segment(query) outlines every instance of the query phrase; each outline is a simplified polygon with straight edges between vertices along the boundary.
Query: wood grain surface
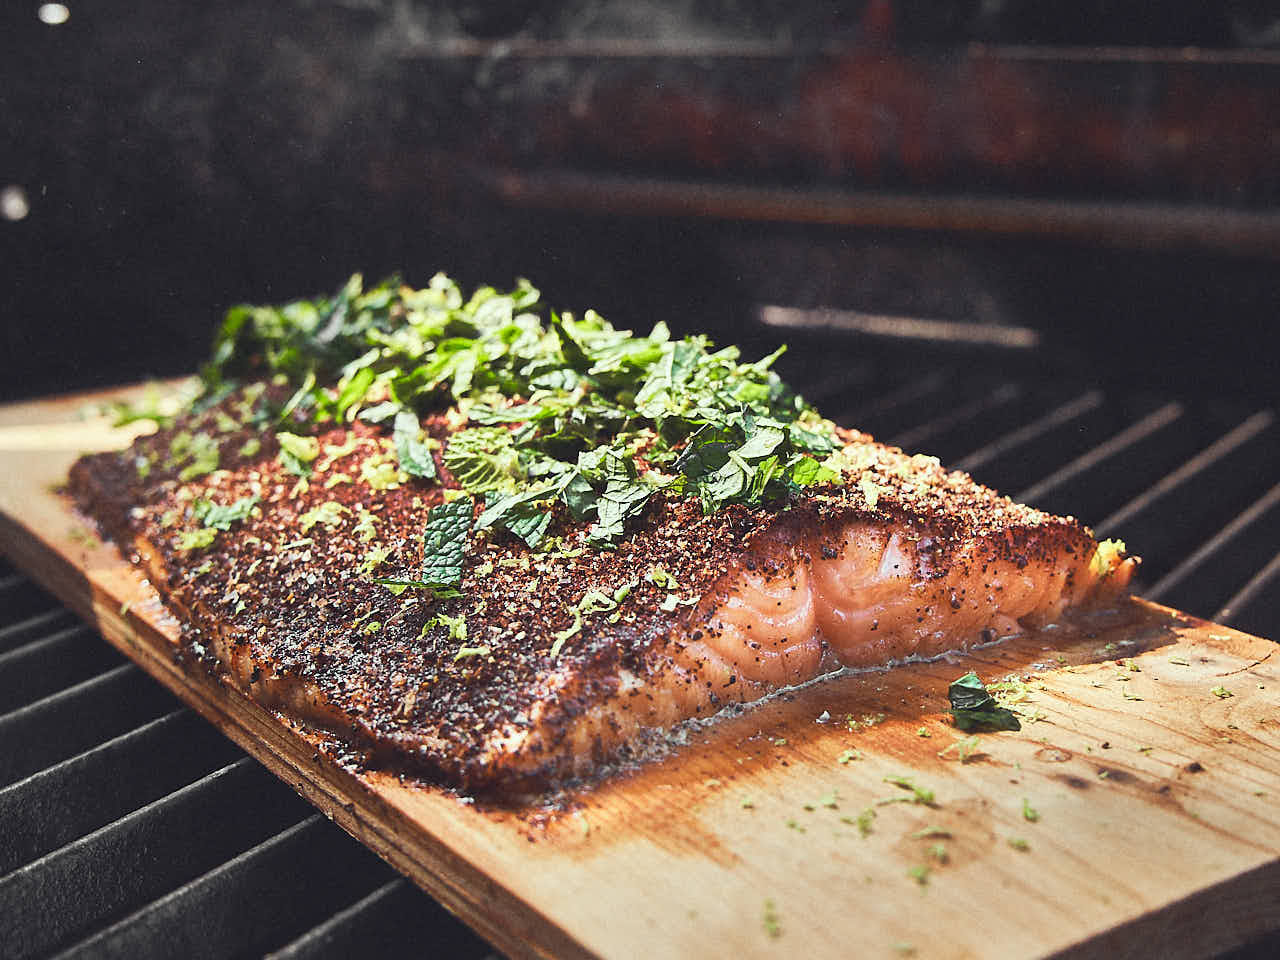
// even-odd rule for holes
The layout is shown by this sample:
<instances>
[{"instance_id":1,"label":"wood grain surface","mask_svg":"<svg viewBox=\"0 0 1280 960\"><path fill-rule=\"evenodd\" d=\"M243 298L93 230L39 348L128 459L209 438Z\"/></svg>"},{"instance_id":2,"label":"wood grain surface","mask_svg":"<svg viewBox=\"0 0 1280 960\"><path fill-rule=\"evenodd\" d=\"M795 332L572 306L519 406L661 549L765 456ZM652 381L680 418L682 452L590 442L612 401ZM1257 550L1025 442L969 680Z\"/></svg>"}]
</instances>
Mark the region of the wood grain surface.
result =
<instances>
[{"instance_id":1,"label":"wood grain surface","mask_svg":"<svg viewBox=\"0 0 1280 960\"><path fill-rule=\"evenodd\" d=\"M435 787L343 765L316 735L257 705L207 673L183 673L171 656L179 630L145 580L77 515L56 486L79 453L124 445L132 437L92 411L109 393L0 407L0 548L134 660L346 829L511 956L967 957L1208 956L1280 927L1280 658L1273 643L1136 600L1117 611L943 660L828 678L693 731L670 755L548 804L493 809ZM1025 679L1022 731L964 736L948 720L946 686L970 668L989 681L1014 674ZM928 799L892 782L899 777L934 795Z\"/></svg>"}]
</instances>

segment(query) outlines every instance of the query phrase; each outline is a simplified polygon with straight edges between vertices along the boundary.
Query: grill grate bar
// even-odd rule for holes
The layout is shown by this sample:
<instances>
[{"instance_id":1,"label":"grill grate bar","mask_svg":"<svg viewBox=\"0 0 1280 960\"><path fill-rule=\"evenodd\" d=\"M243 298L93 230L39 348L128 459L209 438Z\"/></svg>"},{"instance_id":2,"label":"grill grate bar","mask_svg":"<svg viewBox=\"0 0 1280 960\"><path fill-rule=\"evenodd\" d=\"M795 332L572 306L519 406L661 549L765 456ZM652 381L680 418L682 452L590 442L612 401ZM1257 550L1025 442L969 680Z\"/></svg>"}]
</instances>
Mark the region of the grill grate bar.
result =
<instances>
[{"instance_id":1,"label":"grill grate bar","mask_svg":"<svg viewBox=\"0 0 1280 960\"><path fill-rule=\"evenodd\" d=\"M319 960L323 958L357 956L387 956L403 952L405 944L431 943L436 955L469 960L498 957L494 949L460 923L442 907L402 879L396 878L382 885L270 955L267 960Z\"/></svg>"},{"instance_id":2,"label":"grill grate bar","mask_svg":"<svg viewBox=\"0 0 1280 960\"><path fill-rule=\"evenodd\" d=\"M1183 416L1185 411L1181 404L1173 402L1164 405L1124 430L1063 466L1035 484L1013 495L1014 500L1025 503L1034 503L1049 493L1168 426Z\"/></svg>"},{"instance_id":3,"label":"grill grate bar","mask_svg":"<svg viewBox=\"0 0 1280 960\"><path fill-rule=\"evenodd\" d=\"M332 944L341 934L345 928L355 923L390 899L399 889L407 885L407 881L397 878L383 884L354 903L337 912L320 924L266 957L265 960L302 960L307 957L334 955Z\"/></svg>"},{"instance_id":4,"label":"grill grate bar","mask_svg":"<svg viewBox=\"0 0 1280 960\"><path fill-rule=\"evenodd\" d=\"M14 782L66 758L73 756L173 709L177 701L130 662L119 666L0 717L0 786Z\"/></svg>"},{"instance_id":5,"label":"grill grate bar","mask_svg":"<svg viewBox=\"0 0 1280 960\"><path fill-rule=\"evenodd\" d=\"M1254 503L1153 585L1142 592L1148 599L1159 601L1180 585L1190 576L1197 571L1212 557L1272 509L1280 504L1280 484L1276 484L1266 495Z\"/></svg>"},{"instance_id":6,"label":"grill grate bar","mask_svg":"<svg viewBox=\"0 0 1280 960\"><path fill-rule=\"evenodd\" d=\"M1169 492L1185 483L1270 427L1276 416L1270 411L1264 410L1253 414L1228 433L1206 448L1142 493L1118 509L1095 526L1096 532L1105 536L1116 530Z\"/></svg>"},{"instance_id":7,"label":"grill grate bar","mask_svg":"<svg viewBox=\"0 0 1280 960\"><path fill-rule=\"evenodd\" d=\"M62 606L34 615L0 628L0 654L18 648L40 633L72 623L76 620L69 610Z\"/></svg>"},{"instance_id":8,"label":"grill grate bar","mask_svg":"<svg viewBox=\"0 0 1280 960\"><path fill-rule=\"evenodd\" d=\"M267 836L301 814L304 804L246 756L0 878L0 941L16 958L44 954L141 905L234 854L237 844ZM240 812L245 797L255 797L255 815L250 822Z\"/></svg>"},{"instance_id":9,"label":"grill grate bar","mask_svg":"<svg viewBox=\"0 0 1280 960\"><path fill-rule=\"evenodd\" d=\"M36 640L32 640L20 647L0 655L0 714L9 712L121 663L123 659L113 648L101 642L86 642L85 638L92 633L87 625L81 624Z\"/></svg>"},{"instance_id":10,"label":"grill grate bar","mask_svg":"<svg viewBox=\"0 0 1280 960\"><path fill-rule=\"evenodd\" d=\"M66 952L62 957L139 957L155 951L155 945L163 942L165 953L194 959L257 954L308 928L386 878L388 869L369 852L329 825L322 815L315 812L121 920ZM296 894L305 888L306 896Z\"/></svg>"},{"instance_id":11,"label":"grill grate bar","mask_svg":"<svg viewBox=\"0 0 1280 960\"><path fill-rule=\"evenodd\" d=\"M1241 618L1249 616L1251 621L1256 618L1260 624L1264 620L1274 623L1275 608L1280 607L1280 601L1273 589L1276 580L1280 580L1280 553L1277 553L1266 566L1257 572L1250 580L1215 613L1212 619L1225 624L1237 626L1243 622ZM1251 608L1260 601L1268 602L1264 612L1254 612ZM1256 627L1251 625L1249 629L1268 629L1264 627ZM1270 616L1259 615L1259 613L1269 614Z\"/></svg>"},{"instance_id":12,"label":"grill grate bar","mask_svg":"<svg viewBox=\"0 0 1280 960\"><path fill-rule=\"evenodd\" d=\"M1022 397L1024 392L1021 386L1016 384L1004 384L987 394L960 406L941 416L912 427L894 436L889 442L910 452L937 434L968 422L989 410L1002 406Z\"/></svg>"},{"instance_id":13,"label":"grill grate bar","mask_svg":"<svg viewBox=\"0 0 1280 960\"><path fill-rule=\"evenodd\" d=\"M1044 416L999 438L962 458L952 466L956 469L971 472L1002 455L1082 416L1102 406L1104 399L1103 393L1098 390L1090 390L1054 409Z\"/></svg>"},{"instance_id":14,"label":"grill grate bar","mask_svg":"<svg viewBox=\"0 0 1280 960\"><path fill-rule=\"evenodd\" d=\"M0 876L92 832L118 818L189 783L234 760L240 752L215 729L189 710L179 708L76 756L60 762L0 790L0 822L7 826L0 834Z\"/></svg>"}]
</instances>

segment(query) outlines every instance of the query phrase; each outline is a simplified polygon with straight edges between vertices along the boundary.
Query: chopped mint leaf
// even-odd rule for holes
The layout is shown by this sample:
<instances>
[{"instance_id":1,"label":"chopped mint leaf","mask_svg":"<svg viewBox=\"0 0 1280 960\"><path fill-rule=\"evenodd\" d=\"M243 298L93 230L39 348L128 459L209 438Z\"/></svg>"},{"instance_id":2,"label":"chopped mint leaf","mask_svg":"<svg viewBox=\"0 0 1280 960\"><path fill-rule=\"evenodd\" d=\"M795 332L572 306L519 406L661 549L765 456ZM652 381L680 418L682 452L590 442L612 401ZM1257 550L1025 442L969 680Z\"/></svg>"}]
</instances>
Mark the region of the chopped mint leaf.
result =
<instances>
[{"instance_id":1,"label":"chopped mint leaf","mask_svg":"<svg viewBox=\"0 0 1280 960\"><path fill-rule=\"evenodd\" d=\"M474 501L469 497L440 504L430 510L423 534L424 555L422 573L422 581L436 587L456 587L461 584L465 551L474 513Z\"/></svg>"},{"instance_id":2,"label":"chopped mint leaf","mask_svg":"<svg viewBox=\"0 0 1280 960\"><path fill-rule=\"evenodd\" d=\"M302 532L307 533L318 524L322 524L328 528L333 528L341 522L342 516L351 513L348 509L336 501L326 501L299 516L299 524Z\"/></svg>"},{"instance_id":3,"label":"chopped mint leaf","mask_svg":"<svg viewBox=\"0 0 1280 960\"><path fill-rule=\"evenodd\" d=\"M417 416L409 411L402 411L395 416L393 439L401 470L410 475L430 480L436 478L437 473L434 459L428 445L421 438L421 428Z\"/></svg>"},{"instance_id":4,"label":"chopped mint leaf","mask_svg":"<svg viewBox=\"0 0 1280 960\"><path fill-rule=\"evenodd\" d=\"M579 632L583 626L582 612L577 608L573 609L574 621L570 626L564 630L555 632L553 636L554 642L549 652L550 659L557 659L566 641Z\"/></svg>"},{"instance_id":5,"label":"chopped mint leaf","mask_svg":"<svg viewBox=\"0 0 1280 960\"><path fill-rule=\"evenodd\" d=\"M552 497L555 485L546 483L528 489L519 493L498 496L492 499L487 498L485 507L474 524L477 531L496 526L505 528L521 539L531 548L537 548L551 522L551 514L536 505Z\"/></svg>"},{"instance_id":6,"label":"chopped mint leaf","mask_svg":"<svg viewBox=\"0 0 1280 960\"><path fill-rule=\"evenodd\" d=\"M178 534L177 549L185 553L205 549L212 545L216 537L217 529L212 527L206 527L193 531L184 531Z\"/></svg>"},{"instance_id":7,"label":"chopped mint leaf","mask_svg":"<svg viewBox=\"0 0 1280 960\"><path fill-rule=\"evenodd\" d=\"M198 499L193 506L193 514L207 527L225 531L230 529L234 522L242 521L248 517L253 508L259 501L258 497L254 496L240 499L229 505L217 505L205 499Z\"/></svg>"},{"instance_id":8,"label":"chopped mint leaf","mask_svg":"<svg viewBox=\"0 0 1280 960\"><path fill-rule=\"evenodd\" d=\"M171 438L167 467L182 467L177 478L184 483L212 472L219 467L219 447L217 441L207 433L192 434L186 431L180 431Z\"/></svg>"},{"instance_id":9,"label":"chopped mint leaf","mask_svg":"<svg viewBox=\"0 0 1280 960\"><path fill-rule=\"evenodd\" d=\"M493 491L514 492L519 482L525 479L525 472L516 449L512 432L504 427L476 427L458 431L449 438L442 455L444 464L456 482L466 491L473 494Z\"/></svg>"},{"instance_id":10,"label":"chopped mint leaf","mask_svg":"<svg viewBox=\"0 0 1280 960\"><path fill-rule=\"evenodd\" d=\"M382 423L391 418L402 409L400 404L393 401L386 401L364 409L357 415L359 420L369 423L377 424Z\"/></svg>"},{"instance_id":11,"label":"chopped mint leaf","mask_svg":"<svg viewBox=\"0 0 1280 960\"><path fill-rule=\"evenodd\" d=\"M354 373L341 391L334 405L334 418L340 421L352 419L372 384L375 378L374 370L365 365ZM377 355L375 351L372 358L376 359ZM366 354L362 360L370 356Z\"/></svg>"},{"instance_id":12,"label":"chopped mint leaf","mask_svg":"<svg viewBox=\"0 0 1280 960\"><path fill-rule=\"evenodd\" d=\"M949 684L949 696L953 720L958 728L965 731L985 729L1004 730L1021 730L1021 725L1016 715L996 702L975 673L971 672Z\"/></svg>"},{"instance_id":13,"label":"chopped mint leaf","mask_svg":"<svg viewBox=\"0 0 1280 960\"><path fill-rule=\"evenodd\" d=\"M678 590L680 586L676 579L662 567L655 566L650 568L645 575L645 580L661 589L670 590Z\"/></svg>"},{"instance_id":14,"label":"chopped mint leaf","mask_svg":"<svg viewBox=\"0 0 1280 960\"><path fill-rule=\"evenodd\" d=\"M385 586L393 595L398 596L408 589L420 589L429 591L436 599L449 599L463 596L460 592L455 589L420 580L381 577L371 578L370 582Z\"/></svg>"},{"instance_id":15,"label":"chopped mint leaf","mask_svg":"<svg viewBox=\"0 0 1280 960\"><path fill-rule=\"evenodd\" d=\"M280 447L280 460L285 469L292 474L303 477L309 477L312 472L312 463L318 458L320 451L318 438L310 436L301 436L286 432L277 432L276 436Z\"/></svg>"},{"instance_id":16,"label":"chopped mint leaf","mask_svg":"<svg viewBox=\"0 0 1280 960\"><path fill-rule=\"evenodd\" d=\"M654 488L642 480L616 477L609 479L606 486L597 503L597 522L588 531L588 545L598 548L615 544L624 534L627 520L638 515L643 509Z\"/></svg>"}]
</instances>

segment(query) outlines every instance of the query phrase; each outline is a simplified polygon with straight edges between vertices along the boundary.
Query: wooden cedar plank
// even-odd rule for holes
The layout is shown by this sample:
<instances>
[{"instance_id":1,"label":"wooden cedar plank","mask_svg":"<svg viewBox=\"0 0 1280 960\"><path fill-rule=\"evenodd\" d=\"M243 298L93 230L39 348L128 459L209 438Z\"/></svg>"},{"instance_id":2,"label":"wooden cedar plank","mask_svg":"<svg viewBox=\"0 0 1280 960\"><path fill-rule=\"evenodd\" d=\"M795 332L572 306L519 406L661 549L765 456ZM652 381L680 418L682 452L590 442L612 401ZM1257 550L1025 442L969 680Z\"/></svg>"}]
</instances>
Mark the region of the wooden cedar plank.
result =
<instances>
[{"instance_id":1,"label":"wooden cedar plank","mask_svg":"<svg viewBox=\"0 0 1280 960\"><path fill-rule=\"evenodd\" d=\"M1280 926L1280 661L1271 643L1137 601L1118 614L943 661L840 677L751 708L699 733L672 756L579 794L569 810L481 809L436 788L345 768L313 737L203 674L184 674L172 661L178 626L115 550L86 535L89 527L52 488L79 452L119 445L128 439L99 420L79 418L84 396L0 409L0 547L103 632L106 637L302 794L512 956L639 956L717 953L893 956L910 945L920 957L1152 954L1202 957ZM968 762L937 754L962 737L945 721L946 685L969 667L984 676L1035 675L1026 706L1044 715L1018 733L985 734ZM937 806L901 802L912 795L883 779L903 776L935 791ZM780 933L772 938L764 923L765 901L771 901ZM867 808L875 813L865 838L855 822ZM946 838L914 838L929 826L949 832ZM920 865L931 868L923 885L908 874ZM1036 823L1023 818L1023 798L1040 814ZM946 846L945 864L929 851L936 842ZM1009 838L1026 839L1025 853L1009 846Z\"/></svg>"}]
</instances>

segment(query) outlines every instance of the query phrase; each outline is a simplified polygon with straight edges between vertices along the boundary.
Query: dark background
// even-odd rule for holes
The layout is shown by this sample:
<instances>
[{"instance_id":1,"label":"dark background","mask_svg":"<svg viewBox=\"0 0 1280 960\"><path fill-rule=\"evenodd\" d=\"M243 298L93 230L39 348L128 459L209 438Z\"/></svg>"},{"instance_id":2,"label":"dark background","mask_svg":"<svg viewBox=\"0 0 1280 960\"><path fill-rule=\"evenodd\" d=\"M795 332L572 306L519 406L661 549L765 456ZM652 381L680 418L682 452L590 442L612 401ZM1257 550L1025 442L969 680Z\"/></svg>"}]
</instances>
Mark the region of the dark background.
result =
<instances>
[{"instance_id":1,"label":"dark background","mask_svg":"<svg viewBox=\"0 0 1280 960\"><path fill-rule=\"evenodd\" d=\"M354 269L374 277L397 271L417 285L441 268L469 283L531 277L561 307L595 307L620 324L645 327L657 319L763 349L774 337L755 323L760 305L824 307L1039 328L1047 345L1033 363L1101 380L1151 384L1163 391L1275 397L1280 243L1280 21L1265 4L1028 3L679 3L330 0L192 5L142 1L72 5L68 22L50 27L33 15L37 4L8 4L0 18L0 102L7 142L0 152L0 185L23 190L30 211L21 221L0 220L0 287L4 292L0 396L9 398L192 370L222 309L241 300L277 300L332 290ZM883 344L836 337L833 345L862 355Z\"/></svg>"}]
</instances>

